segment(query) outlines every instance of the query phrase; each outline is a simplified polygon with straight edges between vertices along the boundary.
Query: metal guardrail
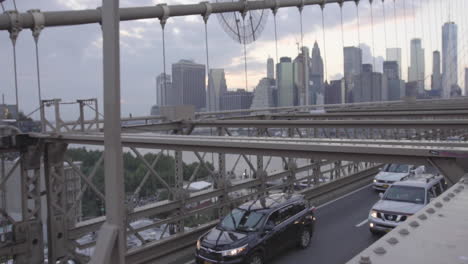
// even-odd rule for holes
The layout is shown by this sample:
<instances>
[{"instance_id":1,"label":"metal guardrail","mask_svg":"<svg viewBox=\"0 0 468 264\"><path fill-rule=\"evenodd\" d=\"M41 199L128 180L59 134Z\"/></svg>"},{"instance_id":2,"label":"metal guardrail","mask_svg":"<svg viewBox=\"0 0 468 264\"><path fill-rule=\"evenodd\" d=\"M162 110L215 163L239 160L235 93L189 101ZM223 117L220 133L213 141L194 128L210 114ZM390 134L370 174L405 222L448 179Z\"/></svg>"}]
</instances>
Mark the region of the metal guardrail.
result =
<instances>
[{"instance_id":1,"label":"metal guardrail","mask_svg":"<svg viewBox=\"0 0 468 264\"><path fill-rule=\"evenodd\" d=\"M171 254L174 255L180 254L181 256L172 258L184 260L188 258L186 249L194 246L197 239L216 225L218 221L213 221L197 228L162 241L158 241L128 252L126 256L127 263L137 264L144 263L162 263L159 259L167 257ZM310 200L315 206L319 206L342 196L352 191L367 185L371 182L374 176L382 165L378 165L351 175L334 180L330 182L319 185L319 186L306 189L299 192L304 195L306 199ZM188 250L189 254L193 254L193 250Z\"/></svg>"}]
</instances>

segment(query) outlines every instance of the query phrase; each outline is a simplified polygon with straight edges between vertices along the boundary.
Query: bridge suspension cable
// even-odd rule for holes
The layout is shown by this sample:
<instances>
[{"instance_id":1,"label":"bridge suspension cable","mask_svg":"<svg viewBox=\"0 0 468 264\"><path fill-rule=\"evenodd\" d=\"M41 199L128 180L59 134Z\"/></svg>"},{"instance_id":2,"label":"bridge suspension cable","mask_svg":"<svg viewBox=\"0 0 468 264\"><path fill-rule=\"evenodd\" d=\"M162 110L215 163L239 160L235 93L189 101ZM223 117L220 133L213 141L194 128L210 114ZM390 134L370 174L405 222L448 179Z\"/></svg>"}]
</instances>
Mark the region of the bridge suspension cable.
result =
<instances>
[{"instance_id":1,"label":"bridge suspension cable","mask_svg":"<svg viewBox=\"0 0 468 264\"><path fill-rule=\"evenodd\" d=\"M385 53L387 49L387 30L386 19L385 4L385 0L383 0L381 1L382 5L382 9L384 24L384 39L385 43L384 45L385 49Z\"/></svg>"},{"instance_id":2,"label":"bridge suspension cable","mask_svg":"<svg viewBox=\"0 0 468 264\"><path fill-rule=\"evenodd\" d=\"M372 59L373 59L372 63L373 67L373 71L376 71L375 58L376 57L375 50L375 45L374 28L373 10L373 0L369 0L370 5L370 9L371 25L372 44Z\"/></svg>"},{"instance_id":3,"label":"bridge suspension cable","mask_svg":"<svg viewBox=\"0 0 468 264\"><path fill-rule=\"evenodd\" d=\"M326 47L325 30L324 14L324 10L325 6L323 3L321 6L320 4L321 11L322 29L323 41L324 57L325 71L324 78L325 76L324 81L327 81L328 79L328 71L327 58Z\"/></svg>"},{"instance_id":4,"label":"bridge suspension cable","mask_svg":"<svg viewBox=\"0 0 468 264\"><path fill-rule=\"evenodd\" d=\"M358 34L357 33L358 39L358 41L357 46L359 49L361 41L360 34L360 25L359 8L359 1L361 0L355 0L356 8L356 13L357 21L356 19L357 24Z\"/></svg>"}]
</instances>

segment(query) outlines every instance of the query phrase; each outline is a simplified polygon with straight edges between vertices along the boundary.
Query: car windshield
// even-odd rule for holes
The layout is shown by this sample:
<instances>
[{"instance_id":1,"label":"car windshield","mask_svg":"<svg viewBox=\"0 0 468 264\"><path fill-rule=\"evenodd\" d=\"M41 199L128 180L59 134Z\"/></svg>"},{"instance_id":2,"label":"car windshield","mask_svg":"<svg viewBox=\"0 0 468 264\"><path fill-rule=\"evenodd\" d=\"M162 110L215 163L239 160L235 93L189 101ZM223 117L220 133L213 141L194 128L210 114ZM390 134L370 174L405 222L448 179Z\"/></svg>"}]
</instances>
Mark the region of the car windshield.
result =
<instances>
[{"instance_id":1,"label":"car windshield","mask_svg":"<svg viewBox=\"0 0 468 264\"><path fill-rule=\"evenodd\" d=\"M233 231L245 231L250 232L258 230L266 214L256 211L250 211L239 209L234 209L221 221L220 226L223 229Z\"/></svg>"},{"instance_id":2,"label":"car windshield","mask_svg":"<svg viewBox=\"0 0 468 264\"><path fill-rule=\"evenodd\" d=\"M392 185L386 192L383 198L383 200L387 200L405 202L420 204L424 204L425 194L424 188L415 187L407 186L398 186Z\"/></svg>"},{"instance_id":3,"label":"car windshield","mask_svg":"<svg viewBox=\"0 0 468 264\"><path fill-rule=\"evenodd\" d=\"M386 172L403 173L407 173L409 171L409 167L408 165L396 164L389 164L391 165L387 165L384 171Z\"/></svg>"}]
</instances>

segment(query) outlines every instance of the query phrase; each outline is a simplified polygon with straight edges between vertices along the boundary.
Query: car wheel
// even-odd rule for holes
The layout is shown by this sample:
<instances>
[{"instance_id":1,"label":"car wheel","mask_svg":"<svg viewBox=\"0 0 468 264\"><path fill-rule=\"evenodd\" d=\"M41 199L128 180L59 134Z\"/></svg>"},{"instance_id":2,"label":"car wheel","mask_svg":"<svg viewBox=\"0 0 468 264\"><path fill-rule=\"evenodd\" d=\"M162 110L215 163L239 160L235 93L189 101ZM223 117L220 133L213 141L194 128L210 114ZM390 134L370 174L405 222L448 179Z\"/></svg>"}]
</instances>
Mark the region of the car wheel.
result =
<instances>
[{"instance_id":1,"label":"car wheel","mask_svg":"<svg viewBox=\"0 0 468 264\"><path fill-rule=\"evenodd\" d=\"M311 237L311 233L309 229L305 228L305 230L304 228L300 234L299 241L299 243L298 244L300 248L304 249L308 247L310 243Z\"/></svg>"},{"instance_id":2,"label":"car wheel","mask_svg":"<svg viewBox=\"0 0 468 264\"><path fill-rule=\"evenodd\" d=\"M370 229L370 232L373 234L371 235L377 236L381 234L377 231L373 229Z\"/></svg>"},{"instance_id":3,"label":"car wheel","mask_svg":"<svg viewBox=\"0 0 468 264\"><path fill-rule=\"evenodd\" d=\"M250 264L264 264L262 255L258 253L254 253L249 259L247 263Z\"/></svg>"}]
</instances>

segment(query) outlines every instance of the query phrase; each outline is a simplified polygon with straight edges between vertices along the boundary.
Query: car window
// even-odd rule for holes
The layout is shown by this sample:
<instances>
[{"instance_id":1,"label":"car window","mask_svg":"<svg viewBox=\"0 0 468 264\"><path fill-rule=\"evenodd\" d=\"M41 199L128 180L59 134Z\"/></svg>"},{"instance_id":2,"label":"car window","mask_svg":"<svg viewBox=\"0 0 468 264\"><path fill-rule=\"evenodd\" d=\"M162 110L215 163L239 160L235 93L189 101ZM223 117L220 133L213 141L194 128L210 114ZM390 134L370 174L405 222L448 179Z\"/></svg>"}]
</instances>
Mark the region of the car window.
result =
<instances>
[{"instance_id":1,"label":"car window","mask_svg":"<svg viewBox=\"0 0 468 264\"><path fill-rule=\"evenodd\" d=\"M409 172L409 165L399 164L388 164L384 170L386 172L402 173L406 173Z\"/></svg>"},{"instance_id":2,"label":"car window","mask_svg":"<svg viewBox=\"0 0 468 264\"><path fill-rule=\"evenodd\" d=\"M428 198L427 200L429 203L430 199L438 197L437 196L435 190L435 186L431 186L427 191Z\"/></svg>"},{"instance_id":3,"label":"car window","mask_svg":"<svg viewBox=\"0 0 468 264\"><path fill-rule=\"evenodd\" d=\"M256 231L261 225L262 221L266 214L260 212L254 211L250 211L239 209L234 209L226 216L224 218L220 223L220 227L226 230L235 231Z\"/></svg>"},{"instance_id":4,"label":"car window","mask_svg":"<svg viewBox=\"0 0 468 264\"><path fill-rule=\"evenodd\" d=\"M443 191L442 187L440 182L437 182L432 188L435 195L435 196L439 196Z\"/></svg>"},{"instance_id":5,"label":"car window","mask_svg":"<svg viewBox=\"0 0 468 264\"><path fill-rule=\"evenodd\" d=\"M385 193L383 199L384 200L385 200L414 203L419 204L424 204L425 200L426 193L424 188L407 186L400 186L392 185Z\"/></svg>"}]
</instances>

